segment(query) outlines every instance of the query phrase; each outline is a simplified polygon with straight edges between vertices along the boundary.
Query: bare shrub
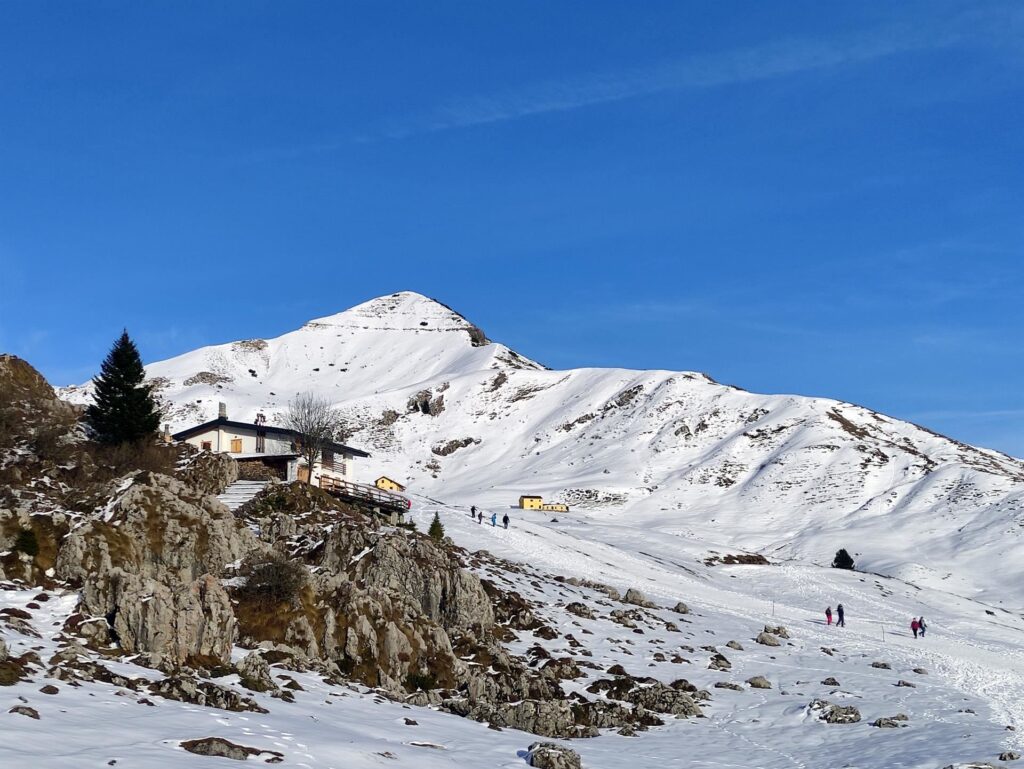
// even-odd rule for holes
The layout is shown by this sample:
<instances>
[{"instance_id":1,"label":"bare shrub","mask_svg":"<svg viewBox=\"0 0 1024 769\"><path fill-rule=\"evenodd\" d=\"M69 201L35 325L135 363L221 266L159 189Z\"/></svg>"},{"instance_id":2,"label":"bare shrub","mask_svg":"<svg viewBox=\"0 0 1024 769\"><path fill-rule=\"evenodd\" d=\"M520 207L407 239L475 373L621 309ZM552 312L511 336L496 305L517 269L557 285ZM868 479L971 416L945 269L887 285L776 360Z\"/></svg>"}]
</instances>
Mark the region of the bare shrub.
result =
<instances>
[{"instance_id":1,"label":"bare shrub","mask_svg":"<svg viewBox=\"0 0 1024 769\"><path fill-rule=\"evenodd\" d=\"M302 564L275 554L251 556L242 566L242 572L246 579L245 583L238 588L237 595L240 600L265 608L270 608L285 604L292 605L296 603L307 580L307 571Z\"/></svg>"},{"instance_id":2,"label":"bare shrub","mask_svg":"<svg viewBox=\"0 0 1024 769\"><path fill-rule=\"evenodd\" d=\"M328 448L336 439L343 427L343 421L340 412L333 408L326 399L308 392L297 394L290 402L284 420L285 426L297 432L301 437L299 451L310 469L309 483L312 483L312 471L315 464L322 457L324 449Z\"/></svg>"}]
</instances>

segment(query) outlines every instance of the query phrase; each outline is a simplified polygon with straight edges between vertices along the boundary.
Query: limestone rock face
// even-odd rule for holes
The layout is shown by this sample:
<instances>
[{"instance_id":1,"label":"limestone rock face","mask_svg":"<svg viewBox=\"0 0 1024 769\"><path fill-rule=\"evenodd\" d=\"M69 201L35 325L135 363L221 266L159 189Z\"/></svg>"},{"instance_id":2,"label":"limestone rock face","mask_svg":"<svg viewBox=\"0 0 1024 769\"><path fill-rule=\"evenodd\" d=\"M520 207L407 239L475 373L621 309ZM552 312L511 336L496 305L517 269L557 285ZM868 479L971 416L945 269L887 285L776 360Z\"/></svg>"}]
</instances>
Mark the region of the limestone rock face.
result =
<instances>
[{"instance_id":1,"label":"limestone rock face","mask_svg":"<svg viewBox=\"0 0 1024 769\"><path fill-rule=\"evenodd\" d=\"M115 586L114 599L113 631L122 648L128 653L145 652L160 660L175 666L197 659L215 660L221 663L228 663L236 632L236 623L229 598L217 579L207 573L183 588L173 589L166 584L116 570L113 580Z\"/></svg>"},{"instance_id":2,"label":"limestone rock face","mask_svg":"<svg viewBox=\"0 0 1024 769\"><path fill-rule=\"evenodd\" d=\"M351 579L372 588L407 597L417 603L422 614L448 630L487 630L494 625L494 614L490 600L478 578L463 570L451 554L428 538L422 537L411 538L397 532L376 532L345 527L336 530L325 545L325 556L321 565L328 571L348 573Z\"/></svg>"},{"instance_id":3,"label":"limestone rock face","mask_svg":"<svg viewBox=\"0 0 1024 769\"><path fill-rule=\"evenodd\" d=\"M53 389L36 369L24 360L9 354L0 354L0 389L11 408L12 415L28 418L35 422L39 422L41 417L50 420L55 418L74 417L77 413L76 407L58 398Z\"/></svg>"},{"instance_id":4,"label":"limestone rock face","mask_svg":"<svg viewBox=\"0 0 1024 769\"><path fill-rule=\"evenodd\" d=\"M57 576L81 587L83 613L109 618L113 636L127 652L149 652L164 664L179 665L194 657L228 662L237 628L228 596L215 577L228 565L260 546L251 533L239 525L225 506L179 479L146 471L127 481L100 516L76 528L64 540L56 559Z\"/></svg>"},{"instance_id":5,"label":"limestone rock face","mask_svg":"<svg viewBox=\"0 0 1024 769\"><path fill-rule=\"evenodd\" d=\"M283 487L267 493L274 510L288 510L292 503L313 507L315 513L290 526L289 541L308 547L307 561L318 567L303 600L274 609L273 616L241 603L237 610L244 642L284 644L309 657L330 660L346 676L397 694L438 687L467 686L475 695L496 698L552 697L548 681L556 678L553 670L545 677L504 656L497 643L492 650L484 640L496 621L491 599L478 578L463 569L452 550L427 538L380 526L378 521L348 509L330 509L336 502L307 489ZM490 677L472 674L460 656L472 655L486 646L489 657L498 660ZM263 511L259 497L242 513L258 520L264 540L268 529L281 529L276 513ZM459 656L452 649L456 641L463 643ZM330 521L329 535L323 536L324 524Z\"/></svg>"},{"instance_id":6,"label":"limestone rock face","mask_svg":"<svg viewBox=\"0 0 1024 769\"><path fill-rule=\"evenodd\" d=\"M378 520L348 508L316 489L288 485L270 490L241 510L241 514L258 527L265 542L271 532L286 533L291 549L316 568L298 599L272 606L258 605L237 592L241 643L289 650L339 674L402 696L411 691L477 685L488 693L516 689L520 698L529 694L520 685L521 662L497 667L489 682L480 685L452 649L454 641L465 639L463 652L472 655L495 622L491 601L479 579L463 569L452 551L426 537L381 527ZM308 512L291 518L286 528L280 511L291 512ZM549 695L544 687L528 696ZM532 672L534 681L544 681L540 674Z\"/></svg>"},{"instance_id":7,"label":"limestone rock face","mask_svg":"<svg viewBox=\"0 0 1024 769\"><path fill-rule=\"evenodd\" d=\"M205 574L220 574L226 565L242 558L257 546L254 535L237 524L229 510L214 498L196 491L182 481L168 476L148 472L137 475L126 490L114 498L102 518L90 521L69 533L59 553L56 565L57 577L82 586L85 608L92 614L108 614L116 609L111 577L116 569L171 586L189 585Z\"/></svg>"}]
</instances>

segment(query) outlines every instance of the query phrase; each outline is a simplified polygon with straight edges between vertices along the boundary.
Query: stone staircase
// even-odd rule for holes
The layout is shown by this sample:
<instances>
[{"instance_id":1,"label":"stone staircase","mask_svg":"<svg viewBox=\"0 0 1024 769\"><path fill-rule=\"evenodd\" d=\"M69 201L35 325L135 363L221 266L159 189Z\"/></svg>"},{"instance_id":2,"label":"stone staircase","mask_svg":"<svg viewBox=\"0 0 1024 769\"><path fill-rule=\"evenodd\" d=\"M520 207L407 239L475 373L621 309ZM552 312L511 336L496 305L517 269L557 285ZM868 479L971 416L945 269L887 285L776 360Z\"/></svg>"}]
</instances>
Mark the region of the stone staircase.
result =
<instances>
[{"instance_id":1,"label":"stone staircase","mask_svg":"<svg viewBox=\"0 0 1024 769\"><path fill-rule=\"evenodd\" d=\"M268 481L260 481L238 480L228 486L223 493L216 497L232 511L234 511L253 498L267 486Z\"/></svg>"}]
</instances>

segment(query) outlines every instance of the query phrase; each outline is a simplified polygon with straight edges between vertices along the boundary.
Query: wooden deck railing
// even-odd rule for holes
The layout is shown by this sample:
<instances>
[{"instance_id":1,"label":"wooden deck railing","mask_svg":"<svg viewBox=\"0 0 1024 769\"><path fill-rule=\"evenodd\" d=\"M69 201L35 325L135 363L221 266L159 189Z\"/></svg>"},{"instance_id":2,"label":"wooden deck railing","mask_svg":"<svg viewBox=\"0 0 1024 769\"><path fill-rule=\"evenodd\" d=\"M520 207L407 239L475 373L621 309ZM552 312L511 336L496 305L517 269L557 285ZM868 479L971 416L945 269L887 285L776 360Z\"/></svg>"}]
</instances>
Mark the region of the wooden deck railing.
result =
<instances>
[{"instance_id":1,"label":"wooden deck railing","mask_svg":"<svg viewBox=\"0 0 1024 769\"><path fill-rule=\"evenodd\" d=\"M340 498L368 502L385 510L403 513L411 508L411 501L404 496L369 485L359 484L327 477L320 477L320 487L329 493Z\"/></svg>"}]
</instances>

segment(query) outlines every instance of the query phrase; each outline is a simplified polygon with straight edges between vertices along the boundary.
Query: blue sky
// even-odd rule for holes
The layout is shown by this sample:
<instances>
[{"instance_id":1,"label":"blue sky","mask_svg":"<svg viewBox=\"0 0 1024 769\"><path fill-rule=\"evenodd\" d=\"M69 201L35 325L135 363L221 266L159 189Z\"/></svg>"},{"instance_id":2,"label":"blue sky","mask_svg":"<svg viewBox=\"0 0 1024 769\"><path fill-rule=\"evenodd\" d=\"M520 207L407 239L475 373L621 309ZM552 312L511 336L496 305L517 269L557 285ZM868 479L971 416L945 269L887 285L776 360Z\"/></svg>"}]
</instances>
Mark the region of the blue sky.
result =
<instances>
[{"instance_id":1,"label":"blue sky","mask_svg":"<svg viewBox=\"0 0 1024 769\"><path fill-rule=\"evenodd\" d=\"M476 321L489 335L554 368L591 365L700 370L749 390L830 396L852 401L1024 457L1024 130L1024 7L1015 2L818 3L708 2L231 2L0 2L0 349L24 356L57 385L89 379L122 325L138 340L146 360L158 360L206 344L280 333L377 295L408 288L436 297Z\"/></svg>"}]
</instances>

